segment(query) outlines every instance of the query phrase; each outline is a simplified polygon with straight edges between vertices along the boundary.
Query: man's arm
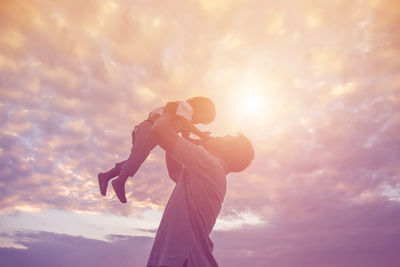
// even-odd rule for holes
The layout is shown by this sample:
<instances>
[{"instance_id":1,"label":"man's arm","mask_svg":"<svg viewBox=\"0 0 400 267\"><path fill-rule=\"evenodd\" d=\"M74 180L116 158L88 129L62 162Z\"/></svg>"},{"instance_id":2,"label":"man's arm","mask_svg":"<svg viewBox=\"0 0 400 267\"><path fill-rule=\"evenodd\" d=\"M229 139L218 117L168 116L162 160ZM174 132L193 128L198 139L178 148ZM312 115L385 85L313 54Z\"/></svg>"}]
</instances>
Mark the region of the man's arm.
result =
<instances>
[{"instance_id":1,"label":"man's arm","mask_svg":"<svg viewBox=\"0 0 400 267\"><path fill-rule=\"evenodd\" d=\"M171 152L175 145L179 137L177 133L177 128L180 126L175 123L172 123L171 118L172 120L172 115L168 113L167 113L165 114L164 114L159 118L155 121L150 131L150 134L154 141L159 145L167 152Z\"/></svg>"},{"instance_id":2,"label":"man's arm","mask_svg":"<svg viewBox=\"0 0 400 267\"><path fill-rule=\"evenodd\" d=\"M178 131L182 130L182 125L178 121L173 119L174 115L165 113L154 122L152 127L150 131L151 138L167 152L171 154L175 160L185 167L190 168L196 166L202 166L212 163L212 158L209 152L202 147L194 144L187 140L183 138L178 136Z\"/></svg>"},{"instance_id":3,"label":"man's arm","mask_svg":"<svg viewBox=\"0 0 400 267\"><path fill-rule=\"evenodd\" d=\"M183 169L183 165L176 160L172 157L171 153L167 152L165 154L165 159L169 176L172 180L176 183L182 174ZM202 141L201 139L197 139L187 138L188 142L189 140L190 142L198 145L202 143Z\"/></svg>"}]
</instances>

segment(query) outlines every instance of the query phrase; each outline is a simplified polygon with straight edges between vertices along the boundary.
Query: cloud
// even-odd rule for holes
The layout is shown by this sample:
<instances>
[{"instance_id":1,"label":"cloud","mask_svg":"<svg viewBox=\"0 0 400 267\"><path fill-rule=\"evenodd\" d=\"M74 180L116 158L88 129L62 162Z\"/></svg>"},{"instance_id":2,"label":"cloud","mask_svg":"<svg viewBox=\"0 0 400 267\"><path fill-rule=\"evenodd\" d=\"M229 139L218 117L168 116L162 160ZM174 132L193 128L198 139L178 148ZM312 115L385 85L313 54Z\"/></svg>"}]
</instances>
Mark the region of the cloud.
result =
<instances>
[{"instance_id":1,"label":"cloud","mask_svg":"<svg viewBox=\"0 0 400 267\"><path fill-rule=\"evenodd\" d=\"M264 227L253 225L235 232L227 231L216 234L218 257L230 267L229 255L241 263L251 259L257 267L268 261L273 266L289 266L301 258L306 266L361 266L360 254L366 254L364 264L390 266L391 253L398 235L397 221L399 177L398 173L400 114L398 27L400 22L399 5L395 0L363 3L299 1L172 1L162 3L102 0L84 2L70 1L61 5L53 1L3 1L0 10L0 45L0 211L25 211L53 209L92 213L113 213L134 217L149 209L163 210L174 184L167 178L162 149L156 149L134 178L128 181L128 205L121 206L112 191L104 198L99 195L96 180L97 173L108 169L128 156L130 149L130 133L135 125L146 118L148 112L170 100L184 99L196 95L209 95L217 105L217 120L207 128L220 135L241 131L250 137L256 150L256 157L250 168L242 173L229 176L227 193L220 218L228 220L240 219L241 214L251 213L265 223ZM259 116L239 118L235 110L243 96L257 90L262 91L268 112ZM234 240L245 240L235 248ZM9 253L20 253L24 251L10 249ZM374 218L387 218L387 224ZM260 235L269 237L258 242Z\"/></svg>"},{"instance_id":2,"label":"cloud","mask_svg":"<svg viewBox=\"0 0 400 267\"><path fill-rule=\"evenodd\" d=\"M113 235L109 237L109 241L102 241L76 236L63 235L46 232L19 232L14 234L14 243L26 247L22 249L14 248L0 248L0 256L2 263L8 266L81 266L108 266L112 265L125 266L144 266L147 260L146 255L148 255L152 244L152 238L144 237L120 236Z\"/></svg>"},{"instance_id":3,"label":"cloud","mask_svg":"<svg viewBox=\"0 0 400 267\"><path fill-rule=\"evenodd\" d=\"M398 226L393 227L398 220L399 204L395 202L378 201L374 203L362 204L357 204L352 207L343 208L342 204L337 202L337 198L332 198L330 205L315 202L314 206L303 206L299 205L288 210L286 216L280 216L283 220L271 222L264 226L247 227L235 231L213 232L212 236L215 246L215 254L222 266L241 266L248 264L255 266L263 266L270 265L282 267L295 265L300 266L396 266L399 260L395 245L400 238ZM283 204L290 205L293 201Z\"/></svg>"},{"instance_id":4,"label":"cloud","mask_svg":"<svg viewBox=\"0 0 400 267\"><path fill-rule=\"evenodd\" d=\"M400 208L396 202L388 202L382 201L378 203L358 204L351 208L344 209L335 203L329 206L325 205L317 205L309 210L313 213L312 220L308 220L309 214L305 213L300 210L291 214L290 220L274 221L267 224L226 231L214 231L211 236L214 243L214 254L220 266L238 267L247 264L253 266L273 265L279 267L294 266L374 266L383 265L388 267L395 266L399 260L396 245L399 239L398 218L393 221ZM12 234L2 234L3 238L11 239L15 246L21 246L25 248L0 248L0 259L9 266L105 266L113 263L122 266L144 266L150 251L152 243L152 238L135 236L111 235L107 237L108 241L102 241L76 236L64 235L45 232L16 232Z\"/></svg>"}]
</instances>

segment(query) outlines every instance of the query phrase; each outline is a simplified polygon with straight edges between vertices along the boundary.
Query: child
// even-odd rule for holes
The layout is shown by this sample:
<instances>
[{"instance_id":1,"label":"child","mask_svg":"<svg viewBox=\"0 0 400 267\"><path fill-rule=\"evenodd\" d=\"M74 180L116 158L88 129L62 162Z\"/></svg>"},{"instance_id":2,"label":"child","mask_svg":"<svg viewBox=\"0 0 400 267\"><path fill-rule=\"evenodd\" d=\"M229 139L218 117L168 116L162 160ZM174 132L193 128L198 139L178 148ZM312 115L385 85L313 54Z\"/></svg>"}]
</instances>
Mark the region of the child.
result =
<instances>
[{"instance_id":1,"label":"child","mask_svg":"<svg viewBox=\"0 0 400 267\"><path fill-rule=\"evenodd\" d=\"M126 203L125 188L125 184L128 177L135 174L140 166L145 160L156 144L150 137L150 130L154 121L167 111L175 114L175 119L181 123L183 129L181 133L183 137L188 138L191 132L202 139L209 138L208 132L202 132L193 125L199 123L208 124L214 120L216 113L214 103L209 99L205 97L194 97L185 102L181 101L158 108L149 113L148 118L135 127L132 133L132 145L131 152L127 160L115 164L115 167L106 172L98 174L98 179L100 191L103 196L106 194L108 183L111 179L117 176L119 176L111 182L117 196L122 203Z\"/></svg>"}]
</instances>

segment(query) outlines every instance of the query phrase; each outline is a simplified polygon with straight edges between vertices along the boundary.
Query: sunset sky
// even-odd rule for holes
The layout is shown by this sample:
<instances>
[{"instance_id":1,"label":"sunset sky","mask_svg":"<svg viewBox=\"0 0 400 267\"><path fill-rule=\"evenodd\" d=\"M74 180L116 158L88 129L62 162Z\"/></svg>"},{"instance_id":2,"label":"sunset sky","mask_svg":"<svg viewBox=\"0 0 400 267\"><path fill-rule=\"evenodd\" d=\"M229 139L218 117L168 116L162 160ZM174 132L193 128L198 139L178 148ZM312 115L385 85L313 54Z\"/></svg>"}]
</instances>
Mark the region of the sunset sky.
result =
<instances>
[{"instance_id":1,"label":"sunset sky","mask_svg":"<svg viewBox=\"0 0 400 267\"><path fill-rule=\"evenodd\" d=\"M174 183L168 178L162 149L156 147L134 178L127 180L128 204L122 205L111 190L103 198L98 191L97 174L129 156L132 128L146 118L149 111L170 101L184 100L194 96L208 96L215 102L217 112L216 121L200 128L219 136L241 132L251 139L255 149L255 159L246 171L228 176L227 192L220 215L211 237L214 243L214 254L221 267L400 267L400 2L396 0L184 0L67 0L0 0L0 261L2 266L97 266L145 266L155 233Z\"/></svg>"}]
</instances>

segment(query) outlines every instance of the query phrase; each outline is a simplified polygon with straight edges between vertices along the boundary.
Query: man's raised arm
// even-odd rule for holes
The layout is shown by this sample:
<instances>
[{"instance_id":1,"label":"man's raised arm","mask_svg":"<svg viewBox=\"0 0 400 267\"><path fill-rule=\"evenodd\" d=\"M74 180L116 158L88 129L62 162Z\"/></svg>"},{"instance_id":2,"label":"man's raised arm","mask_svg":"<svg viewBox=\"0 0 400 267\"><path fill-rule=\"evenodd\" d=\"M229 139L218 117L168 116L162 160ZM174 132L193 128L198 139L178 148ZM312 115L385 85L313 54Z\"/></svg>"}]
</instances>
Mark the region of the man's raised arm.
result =
<instances>
[{"instance_id":1,"label":"man's raised arm","mask_svg":"<svg viewBox=\"0 0 400 267\"><path fill-rule=\"evenodd\" d=\"M168 113L164 114L159 118L155 121L150 131L151 136L155 142L159 145L167 152L171 152L177 141L179 137L177 133L177 130L180 125L173 124L171 120L172 119L172 115Z\"/></svg>"}]
</instances>

